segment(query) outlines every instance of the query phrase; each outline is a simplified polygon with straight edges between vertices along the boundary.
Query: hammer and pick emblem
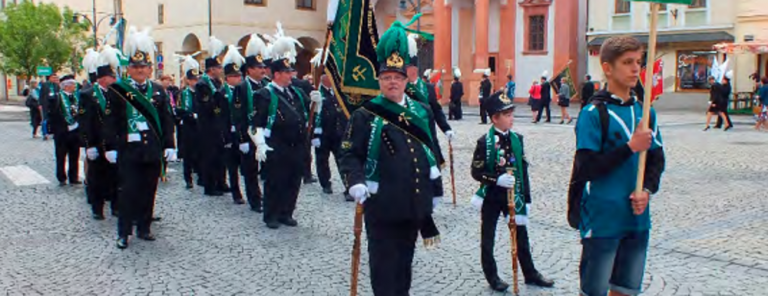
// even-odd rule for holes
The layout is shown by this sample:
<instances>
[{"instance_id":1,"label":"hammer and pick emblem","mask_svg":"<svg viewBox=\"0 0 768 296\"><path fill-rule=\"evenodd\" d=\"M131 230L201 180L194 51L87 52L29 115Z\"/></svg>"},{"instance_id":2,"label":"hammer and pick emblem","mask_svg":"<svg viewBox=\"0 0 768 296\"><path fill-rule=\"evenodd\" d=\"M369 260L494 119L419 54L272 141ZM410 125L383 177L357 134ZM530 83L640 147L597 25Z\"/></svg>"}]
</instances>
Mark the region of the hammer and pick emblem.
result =
<instances>
[{"instance_id":1,"label":"hammer and pick emblem","mask_svg":"<svg viewBox=\"0 0 768 296\"><path fill-rule=\"evenodd\" d=\"M359 81L360 79L365 80L366 80L364 75L367 70L366 68L361 69L361 68L360 64L353 69L353 78L355 81Z\"/></svg>"}]
</instances>

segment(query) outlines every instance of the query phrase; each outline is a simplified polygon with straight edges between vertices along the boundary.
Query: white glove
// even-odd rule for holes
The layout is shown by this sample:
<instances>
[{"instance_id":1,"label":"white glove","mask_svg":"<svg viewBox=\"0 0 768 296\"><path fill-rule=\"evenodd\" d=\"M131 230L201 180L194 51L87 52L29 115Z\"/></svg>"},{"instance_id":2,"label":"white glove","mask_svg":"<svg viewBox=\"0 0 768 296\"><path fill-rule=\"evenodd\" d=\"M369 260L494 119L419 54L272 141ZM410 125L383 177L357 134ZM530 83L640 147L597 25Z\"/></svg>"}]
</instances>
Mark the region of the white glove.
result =
<instances>
[{"instance_id":1,"label":"white glove","mask_svg":"<svg viewBox=\"0 0 768 296\"><path fill-rule=\"evenodd\" d=\"M239 149L243 154L247 154L249 152L250 148L248 143L244 143L239 145Z\"/></svg>"},{"instance_id":2,"label":"white glove","mask_svg":"<svg viewBox=\"0 0 768 296\"><path fill-rule=\"evenodd\" d=\"M482 204L483 206L484 199L479 197L480 196L473 196L471 200L471 205L477 209L479 212L482 208Z\"/></svg>"},{"instance_id":3,"label":"white glove","mask_svg":"<svg viewBox=\"0 0 768 296\"><path fill-rule=\"evenodd\" d=\"M228 149L232 147L232 143L228 143L223 146Z\"/></svg>"},{"instance_id":4,"label":"white glove","mask_svg":"<svg viewBox=\"0 0 768 296\"><path fill-rule=\"evenodd\" d=\"M263 128L257 128L254 136L253 134L253 139L257 147L257 150L255 154L256 159L260 162L266 161L267 157L267 152L274 150L267 145L264 134L265 132Z\"/></svg>"},{"instance_id":5,"label":"white glove","mask_svg":"<svg viewBox=\"0 0 768 296\"><path fill-rule=\"evenodd\" d=\"M515 183L515 177L511 175L507 174L502 174L504 175L499 176L497 180L497 186L503 187L509 189L513 188Z\"/></svg>"},{"instance_id":6,"label":"white glove","mask_svg":"<svg viewBox=\"0 0 768 296\"><path fill-rule=\"evenodd\" d=\"M171 162L175 161L177 157L175 148L173 149L168 148L167 150L166 148L164 153L166 161Z\"/></svg>"},{"instance_id":7,"label":"white glove","mask_svg":"<svg viewBox=\"0 0 768 296\"><path fill-rule=\"evenodd\" d=\"M99 154L98 150L94 147L95 148L90 148L86 149L86 155L89 160L94 160L98 158Z\"/></svg>"},{"instance_id":8,"label":"white glove","mask_svg":"<svg viewBox=\"0 0 768 296\"><path fill-rule=\"evenodd\" d=\"M350 186L349 192L350 196L352 196L359 204L363 204L367 198L368 196L368 189L366 185L362 184L358 184L351 187Z\"/></svg>"},{"instance_id":9,"label":"white glove","mask_svg":"<svg viewBox=\"0 0 768 296\"><path fill-rule=\"evenodd\" d=\"M113 151L108 151L105 153L105 157L110 163L115 164L117 161L117 151L111 150Z\"/></svg>"},{"instance_id":10,"label":"white glove","mask_svg":"<svg viewBox=\"0 0 768 296\"><path fill-rule=\"evenodd\" d=\"M320 92L318 91L313 91L311 92L310 93L310 97L312 102L319 104L322 102L323 98Z\"/></svg>"},{"instance_id":11,"label":"white glove","mask_svg":"<svg viewBox=\"0 0 768 296\"><path fill-rule=\"evenodd\" d=\"M453 130L449 130L445 132L446 137L447 137L449 142L452 142L455 136L455 134Z\"/></svg>"},{"instance_id":12,"label":"white glove","mask_svg":"<svg viewBox=\"0 0 768 296\"><path fill-rule=\"evenodd\" d=\"M319 138L315 138L311 140L311 143L313 147L318 148L321 146L321 140Z\"/></svg>"},{"instance_id":13,"label":"white glove","mask_svg":"<svg viewBox=\"0 0 768 296\"><path fill-rule=\"evenodd\" d=\"M198 118L198 115L195 113L193 113L193 118L196 119Z\"/></svg>"},{"instance_id":14,"label":"white glove","mask_svg":"<svg viewBox=\"0 0 768 296\"><path fill-rule=\"evenodd\" d=\"M432 204L433 202L433 210L437 208L437 206L441 203L442 197L443 196L438 196L440 197L433 197Z\"/></svg>"}]
</instances>

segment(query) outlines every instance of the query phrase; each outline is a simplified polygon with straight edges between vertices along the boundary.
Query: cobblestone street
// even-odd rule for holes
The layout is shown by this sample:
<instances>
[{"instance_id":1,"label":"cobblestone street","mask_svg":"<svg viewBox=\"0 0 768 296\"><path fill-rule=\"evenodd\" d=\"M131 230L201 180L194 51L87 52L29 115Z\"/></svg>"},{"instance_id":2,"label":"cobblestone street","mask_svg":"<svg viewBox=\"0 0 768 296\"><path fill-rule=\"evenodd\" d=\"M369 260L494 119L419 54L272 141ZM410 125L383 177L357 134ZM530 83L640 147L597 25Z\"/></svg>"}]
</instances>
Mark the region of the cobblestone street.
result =
<instances>
[{"instance_id":1,"label":"cobblestone street","mask_svg":"<svg viewBox=\"0 0 768 296\"><path fill-rule=\"evenodd\" d=\"M129 249L122 251L115 248L116 218L108 217L106 221L93 221L82 187L58 187L54 173L53 143L31 138L27 121L0 121L3 140L0 144L0 257L0 295L348 295L354 203L344 202L340 180L334 167L334 195L323 195L319 184L303 185L296 214L299 227L270 230L247 205L235 205L229 195L214 198L203 196L201 188L184 189L180 164L171 164L171 181L160 185L155 213L164 219L152 226L159 240L152 242L133 240ZM728 132L715 129L703 133L703 114L659 112L668 163L660 191L651 201L653 227L643 295L766 295L768 281L768 135L743 124ZM529 118L517 118L515 129L525 136L526 153L531 165L532 204L530 234L535 264L541 273L557 281L554 289L538 289L521 284L521 295L576 295L578 290L578 264L581 248L577 232L566 224L566 196L575 144L573 125L531 124ZM457 206L451 205L450 179L445 177L446 196L434 215L443 240L437 249L427 250L418 242L411 295L503 295L490 290L481 271L479 243L480 215L468 202L479 184L470 178L469 169L475 142L490 126L477 125L478 117L467 116L462 122L450 121L458 135L454 144ZM496 253L502 279L511 282L508 228L498 227ZM363 238L359 295L371 295L366 244ZM442 146L446 155L448 144L441 135Z\"/></svg>"}]
</instances>

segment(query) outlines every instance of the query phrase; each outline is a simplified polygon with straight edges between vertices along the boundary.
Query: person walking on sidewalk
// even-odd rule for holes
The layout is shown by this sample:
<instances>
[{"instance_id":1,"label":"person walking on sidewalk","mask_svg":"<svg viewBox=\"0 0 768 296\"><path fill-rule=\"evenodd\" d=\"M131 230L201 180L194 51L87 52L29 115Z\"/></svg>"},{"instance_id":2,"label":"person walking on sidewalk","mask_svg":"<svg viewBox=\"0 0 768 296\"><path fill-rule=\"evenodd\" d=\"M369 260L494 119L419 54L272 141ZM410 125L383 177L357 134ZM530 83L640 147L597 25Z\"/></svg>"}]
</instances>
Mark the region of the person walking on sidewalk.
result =
<instances>
[{"instance_id":1,"label":"person walking on sidewalk","mask_svg":"<svg viewBox=\"0 0 768 296\"><path fill-rule=\"evenodd\" d=\"M571 91L566 78L561 78L561 85L560 90L558 94L558 105L561 111L561 119L560 124L565 124L567 119L567 124L572 123L573 119L569 114L567 109L570 105Z\"/></svg>"}]
</instances>

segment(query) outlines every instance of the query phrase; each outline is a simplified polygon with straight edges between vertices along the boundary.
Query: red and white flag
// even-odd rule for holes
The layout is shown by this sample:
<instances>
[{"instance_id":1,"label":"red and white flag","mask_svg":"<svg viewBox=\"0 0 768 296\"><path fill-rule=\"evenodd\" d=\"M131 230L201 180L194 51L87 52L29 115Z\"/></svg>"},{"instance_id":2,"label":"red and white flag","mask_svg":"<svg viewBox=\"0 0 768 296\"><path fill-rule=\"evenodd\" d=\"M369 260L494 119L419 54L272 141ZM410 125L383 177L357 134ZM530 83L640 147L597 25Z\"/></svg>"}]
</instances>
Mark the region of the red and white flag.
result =
<instances>
[{"instance_id":1,"label":"red and white flag","mask_svg":"<svg viewBox=\"0 0 768 296\"><path fill-rule=\"evenodd\" d=\"M651 95L652 101L657 100L659 96L663 94L664 90L663 81L663 64L661 59L657 59L654 63L653 70L653 75L651 91ZM647 83L645 83L646 71L647 68L644 68L640 74L640 79L644 89L648 91Z\"/></svg>"}]
</instances>

